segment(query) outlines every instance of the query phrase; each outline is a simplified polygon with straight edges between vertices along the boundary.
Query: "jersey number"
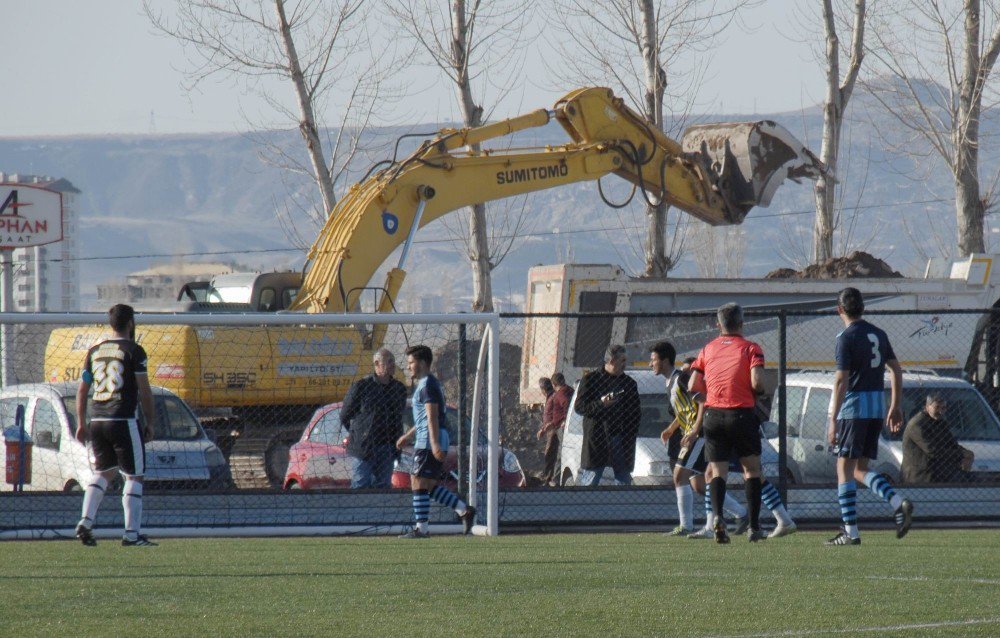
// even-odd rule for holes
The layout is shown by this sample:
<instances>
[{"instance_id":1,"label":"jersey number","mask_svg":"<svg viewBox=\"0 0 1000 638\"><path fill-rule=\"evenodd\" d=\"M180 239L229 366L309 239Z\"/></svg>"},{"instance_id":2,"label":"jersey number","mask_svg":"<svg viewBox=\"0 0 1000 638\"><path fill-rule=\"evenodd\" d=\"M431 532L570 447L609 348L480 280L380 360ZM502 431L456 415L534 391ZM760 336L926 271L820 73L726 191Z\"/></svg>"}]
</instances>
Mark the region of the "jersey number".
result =
<instances>
[{"instance_id":1,"label":"jersey number","mask_svg":"<svg viewBox=\"0 0 1000 638\"><path fill-rule=\"evenodd\" d=\"M121 388L124 384L124 375L125 366L121 361L113 360L109 362L99 361L94 362L93 369L95 384L94 391L95 395L108 395L112 394Z\"/></svg>"},{"instance_id":2,"label":"jersey number","mask_svg":"<svg viewBox=\"0 0 1000 638\"><path fill-rule=\"evenodd\" d=\"M878 368L882 362L879 340L875 334L867 334L868 338L872 346L872 359L870 365L871 368Z\"/></svg>"}]
</instances>

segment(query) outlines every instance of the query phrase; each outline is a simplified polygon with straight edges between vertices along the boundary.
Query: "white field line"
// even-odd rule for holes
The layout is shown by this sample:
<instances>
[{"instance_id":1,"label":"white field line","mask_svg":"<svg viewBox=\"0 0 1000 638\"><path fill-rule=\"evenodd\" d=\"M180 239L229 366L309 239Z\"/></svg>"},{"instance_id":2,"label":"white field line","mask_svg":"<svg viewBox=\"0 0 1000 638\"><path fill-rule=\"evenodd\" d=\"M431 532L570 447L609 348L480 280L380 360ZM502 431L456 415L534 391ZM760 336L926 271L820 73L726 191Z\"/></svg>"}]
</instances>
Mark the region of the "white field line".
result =
<instances>
[{"instance_id":1,"label":"white field line","mask_svg":"<svg viewBox=\"0 0 1000 638\"><path fill-rule=\"evenodd\" d=\"M963 620L881 626L859 627L840 629L817 629L770 631L764 633L746 634L738 634L711 636L705 638L765 638L778 636L787 637L868 633L899 632L920 629L996 624L1000 624L1000 617Z\"/></svg>"},{"instance_id":2,"label":"white field line","mask_svg":"<svg viewBox=\"0 0 1000 638\"><path fill-rule=\"evenodd\" d=\"M945 581L981 584L1000 585L1000 579L972 578L964 578L960 577L956 578L932 578L924 576L876 576L867 576L866 579L873 580L881 580L911 582L928 582L932 581L937 582Z\"/></svg>"}]
</instances>

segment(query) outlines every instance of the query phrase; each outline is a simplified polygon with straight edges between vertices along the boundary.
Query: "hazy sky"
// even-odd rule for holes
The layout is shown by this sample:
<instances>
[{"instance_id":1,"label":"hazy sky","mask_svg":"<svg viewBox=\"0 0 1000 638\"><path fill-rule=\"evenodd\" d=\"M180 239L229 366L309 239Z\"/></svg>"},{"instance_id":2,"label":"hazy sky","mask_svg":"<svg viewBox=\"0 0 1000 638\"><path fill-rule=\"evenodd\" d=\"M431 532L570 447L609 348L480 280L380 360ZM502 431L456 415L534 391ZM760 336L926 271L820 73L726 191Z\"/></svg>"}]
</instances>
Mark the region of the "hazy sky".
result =
<instances>
[{"instance_id":1,"label":"hazy sky","mask_svg":"<svg viewBox=\"0 0 1000 638\"><path fill-rule=\"evenodd\" d=\"M246 130L247 126L243 113L262 113L261 105L232 86L217 82L204 83L196 94L182 89L182 72L187 64L178 43L154 35L136 0L8 0L3 3L0 26L0 56L6 76L3 105L0 109L0 136L10 136L121 133L167 133ZM822 74L808 46L792 39L797 22L790 12L806 0L766 0L762 6L747 12L744 21L753 33L731 29L715 54L698 97L705 110L748 114L790 111L819 102L823 97ZM442 87L421 92L396 119L413 123L456 119L450 91ZM552 104L562 91L540 89L547 84L541 65L528 64L520 101L494 113L494 117L505 117ZM412 76L423 85L433 84L435 76L432 70L414 70ZM164 10L173 3L162 0ZM538 0L542 7L550 0Z\"/></svg>"}]
</instances>

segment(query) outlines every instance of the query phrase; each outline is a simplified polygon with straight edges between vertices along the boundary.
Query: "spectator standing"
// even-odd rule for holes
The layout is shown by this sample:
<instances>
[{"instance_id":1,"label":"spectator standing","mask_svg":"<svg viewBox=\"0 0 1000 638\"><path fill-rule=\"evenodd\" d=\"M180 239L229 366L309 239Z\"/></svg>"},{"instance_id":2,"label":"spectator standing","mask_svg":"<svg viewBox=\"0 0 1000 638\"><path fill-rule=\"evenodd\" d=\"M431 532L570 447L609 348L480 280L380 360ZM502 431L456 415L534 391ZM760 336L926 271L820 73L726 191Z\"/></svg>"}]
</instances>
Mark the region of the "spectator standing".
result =
<instances>
[{"instance_id":1,"label":"spectator standing","mask_svg":"<svg viewBox=\"0 0 1000 638\"><path fill-rule=\"evenodd\" d=\"M933 392L927 395L924 408L907 423L902 440L903 457L901 467L901 477L903 483L933 483L966 481L970 479L968 472L974 459L974 453L960 445L952 433L946 419L947 402L940 392Z\"/></svg>"},{"instance_id":2,"label":"spectator standing","mask_svg":"<svg viewBox=\"0 0 1000 638\"><path fill-rule=\"evenodd\" d=\"M155 414L153 397L147 374L147 354L135 340L134 309L130 306L118 303L109 310L109 324L115 336L91 347L86 354L76 399L77 428L76 437L83 444L89 438L86 426L88 395L92 387L89 436L94 457L94 473L84 492L82 517L75 530L76 537L86 546L97 545L91 530L100 504L116 470L125 478L122 494L125 532L121 542L122 546L156 546L144 535L140 534L145 453L144 443L153 438ZM140 432L136 411L140 404L145 420L145 427Z\"/></svg>"},{"instance_id":3,"label":"spectator standing","mask_svg":"<svg viewBox=\"0 0 1000 638\"><path fill-rule=\"evenodd\" d=\"M610 345L605 354L605 363L603 367L585 374L580 383L577 399L574 404L575 411L582 416L583 446L581 460L580 485L598 486L605 467L611 467L618 485L631 485L635 459L635 447L641 416L641 405L636 381L624 373L627 359L625 347L621 345Z\"/></svg>"},{"instance_id":4,"label":"spectator standing","mask_svg":"<svg viewBox=\"0 0 1000 638\"><path fill-rule=\"evenodd\" d=\"M716 543L729 543L729 538L723 515L730 458L735 454L744 470L746 499L749 518L748 541L755 542L764 538L759 521L762 486L760 462L761 444L758 419L755 413L756 395L764 393L763 376L764 357L761 346L742 337L743 317L741 306L729 302L718 309L717 317L720 336L708 343L701 351L693 364L689 390L706 394L704 422L705 453L713 474L710 485Z\"/></svg>"},{"instance_id":5,"label":"spectator standing","mask_svg":"<svg viewBox=\"0 0 1000 638\"><path fill-rule=\"evenodd\" d=\"M552 485L556 478L556 469L559 456L562 434L573 393L572 389L566 384L564 374L557 372L552 375L551 380L553 390L547 397L543 414L543 423L538 433L538 439L546 437L546 444L544 452L545 467L541 479L544 485Z\"/></svg>"},{"instance_id":6,"label":"spectator standing","mask_svg":"<svg viewBox=\"0 0 1000 638\"><path fill-rule=\"evenodd\" d=\"M346 450L351 459L351 487L355 489L364 488L391 488L391 477L396 449L394 444L403 432L402 417L406 404L407 390L405 385L394 377L396 370L394 354L386 348L381 348L373 356L374 372L352 384L344 400L341 411L342 425L350 432Z\"/></svg>"},{"instance_id":7,"label":"spectator standing","mask_svg":"<svg viewBox=\"0 0 1000 638\"><path fill-rule=\"evenodd\" d=\"M838 295L837 311L846 328L836 338L836 373L834 381L832 414L828 430L829 444L836 446L837 462L838 497L844 529L826 544L842 546L861 545L856 512L856 491L858 481L893 507L897 539L905 536L911 526L913 506L911 502L897 494L886 476L868 470L869 461L877 459L879 437L884 421L891 432L898 432L902 424L901 396L902 392L902 372L886 333L863 319L864 303L860 290L846 287ZM886 368L890 370L890 404L887 412L884 403L884 377Z\"/></svg>"}]
</instances>

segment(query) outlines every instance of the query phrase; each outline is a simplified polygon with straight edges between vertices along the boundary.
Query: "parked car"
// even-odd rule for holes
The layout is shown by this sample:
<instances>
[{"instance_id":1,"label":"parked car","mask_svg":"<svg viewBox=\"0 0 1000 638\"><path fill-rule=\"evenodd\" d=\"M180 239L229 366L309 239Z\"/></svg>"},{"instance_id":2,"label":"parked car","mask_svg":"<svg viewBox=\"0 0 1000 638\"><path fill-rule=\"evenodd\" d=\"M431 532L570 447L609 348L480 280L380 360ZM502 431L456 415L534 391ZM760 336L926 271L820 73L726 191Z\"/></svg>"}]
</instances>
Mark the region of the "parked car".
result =
<instances>
[{"instance_id":1,"label":"parked car","mask_svg":"<svg viewBox=\"0 0 1000 638\"><path fill-rule=\"evenodd\" d=\"M788 466L790 479L797 483L831 483L836 481L836 457L826 437L832 406L834 372L793 372L786 376ZM964 380L927 373L903 372L903 414L904 424L923 408L928 391L934 390L942 392L950 402L946 418L955 437L976 455L972 471L985 478L1000 478L1000 420L976 388ZM898 480L902 458L902 430L894 435L884 427L879 441L878 458L872 469L887 475L893 480ZM767 435L774 448L778 445L777 428L775 424L767 427ZM774 400L771 412L772 421L778 419L778 401ZM886 380L887 404L889 384Z\"/></svg>"},{"instance_id":2,"label":"parked car","mask_svg":"<svg viewBox=\"0 0 1000 638\"><path fill-rule=\"evenodd\" d=\"M283 483L285 489L349 488L351 481L350 462L345 448L350 432L342 427L340 419L341 401L320 407L314 414L299 441L290 448L288 468ZM501 487L519 487L524 485L525 477L517 457L509 450L502 448L499 477ZM457 482L457 435L455 429L455 408L448 405L448 429L451 443L445 464L449 477L444 483L454 489ZM413 457L413 446L406 446L394 466L391 485L395 488L409 488ZM484 483L486 475L486 436L481 432L479 448L477 483ZM402 417L404 430L413 426L410 399ZM469 432L470 424L467 418L465 431Z\"/></svg>"},{"instance_id":3,"label":"parked car","mask_svg":"<svg viewBox=\"0 0 1000 638\"><path fill-rule=\"evenodd\" d=\"M12 385L0 390L0 422L5 428L14 425L17 405L24 406L25 428L33 443L31 483L24 486L28 490L55 491L73 491L81 489L92 476L93 459L91 449L75 440L77 383L63 382L50 384L28 384ZM154 439L145 444L145 487L150 490L175 488L192 489L227 489L233 486L230 469L221 451L205 433L193 412L179 397L164 388L152 386L156 416Z\"/></svg>"},{"instance_id":4,"label":"parked car","mask_svg":"<svg viewBox=\"0 0 1000 638\"><path fill-rule=\"evenodd\" d=\"M625 372L636 381L641 403L641 419L636 443L635 466L632 476L634 485L654 485L673 486L672 470L667 447L660 439L660 433L674 420L670 414L665 386L666 380L649 370L629 370ZM583 443L582 418L574 409L576 395L574 391L561 446L560 485L575 485L579 474ZM765 439L762 443L762 470L766 476L773 476L777 469L777 452ZM730 467L729 482L735 484L742 483L742 473L738 467ZM600 484L614 484L613 472L606 468Z\"/></svg>"}]
</instances>

